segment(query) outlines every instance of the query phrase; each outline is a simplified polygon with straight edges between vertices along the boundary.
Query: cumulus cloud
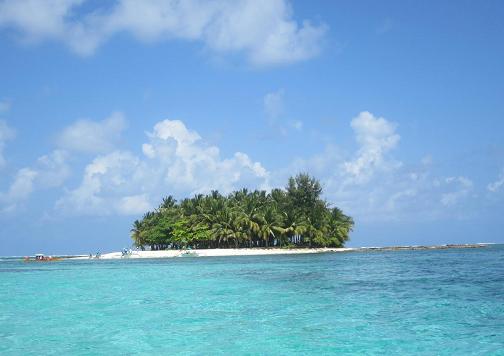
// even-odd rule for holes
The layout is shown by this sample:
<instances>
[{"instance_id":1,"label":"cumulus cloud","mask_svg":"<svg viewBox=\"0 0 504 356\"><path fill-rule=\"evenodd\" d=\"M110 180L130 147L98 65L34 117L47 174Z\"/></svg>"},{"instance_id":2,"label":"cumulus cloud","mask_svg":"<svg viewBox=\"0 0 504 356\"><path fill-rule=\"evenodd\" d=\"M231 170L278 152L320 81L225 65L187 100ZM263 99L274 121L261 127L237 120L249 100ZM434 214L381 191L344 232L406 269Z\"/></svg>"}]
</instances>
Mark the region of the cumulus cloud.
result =
<instances>
[{"instance_id":1,"label":"cumulus cloud","mask_svg":"<svg viewBox=\"0 0 504 356\"><path fill-rule=\"evenodd\" d=\"M70 151L89 153L101 153L110 151L114 149L114 145L119 139L122 132L126 126L126 121L121 113L114 113L104 120L99 122L87 120L79 120L64 129L58 136L56 141L60 148Z\"/></svg>"},{"instance_id":2,"label":"cumulus cloud","mask_svg":"<svg viewBox=\"0 0 504 356\"><path fill-rule=\"evenodd\" d=\"M6 142L13 139L15 137L15 133L14 129L10 128L5 121L1 120L0 121L0 169L5 166L6 161L3 155L3 152Z\"/></svg>"},{"instance_id":3,"label":"cumulus cloud","mask_svg":"<svg viewBox=\"0 0 504 356\"><path fill-rule=\"evenodd\" d=\"M10 186L7 192L0 194L0 202L2 202L3 209L2 210L7 212L15 209L18 203L26 200L30 196L33 191L34 187L34 180L36 179L38 172L29 168L23 168L18 171L15 177L13 182Z\"/></svg>"},{"instance_id":4,"label":"cumulus cloud","mask_svg":"<svg viewBox=\"0 0 504 356\"><path fill-rule=\"evenodd\" d=\"M178 197L207 192L216 189L224 193L243 186L268 188L269 172L258 162L254 162L245 153L237 152L229 158L221 158L219 147L206 145L198 133L187 128L183 122L178 120L164 120L155 125L152 132L147 134L148 141L141 146L143 155L138 156L130 152L116 151L96 157L91 163L86 166L84 176L79 186L66 192L57 203L57 209L78 214L102 215L117 214L136 214L147 211L164 195L171 194Z\"/></svg>"},{"instance_id":5,"label":"cumulus cloud","mask_svg":"<svg viewBox=\"0 0 504 356\"><path fill-rule=\"evenodd\" d=\"M152 209L151 205L146 194L139 194L141 195L126 196L120 199L117 206L117 210L120 214L125 215L136 215L144 213Z\"/></svg>"},{"instance_id":6,"label":"cumulus cloud","mask_svg":"<svg viewBox=\"0 0 504 356\"><path fill-rule=\"evenodd\" d=\"M396 132L396 125L383 118L379 118L366 111L361 113L351 121L351 126L355 133L357 142L360 146L356 156L353 160L347 161L343 164L344 171L348 174L350 179L355 182L362 183L367 182L377 170L384 170L396 167L401 164L399 162L385 159L385 155L390 151L396 147L401 137Z\"/></svg>"},{"instance_id":7,"label":"cumulus cloud","mask_svg":"<svg viewBox=\"0 0 504 356\"><path fill-rule=\"evenodd\" d=\"M493 193L495 193L499 191L504 185L504 169L500 174L497 180L487 185L487 190Z\"/></svg>"},{"instance_id":8,"label":"cumulus cloud","mask_svg":"<svg viewBox=\"0 0 504 356\"><path fill-rule=\"evenodd\" d=\"M158 204L161 197L170 194L179 198L216 189L224 193L243 187L269 189L271 183L283 183L286 177L300 171L307 171L322 179L326 194L326 198L359 220L375 221L398 220L431 220L465 216L467 200L475 197L474 183L467 177L435 175L432 157L426 156L413 164L405 164L395 159L394 154L400 139L396 124L386 119L363 111L350 121L358 147L351 153L333 144L327 145L324 151L307 159L298 159L284 170L274 172L274 177L260 164L241 151L224 156L216 146L207 144L200 134L178 120L164 120L155 124L137 153L115 149L111 142L117 140L124 126L123 116L113 116L100 122L79 121L66 128L59 137L58 143L67 150L59 149L39 158L33 165L18 170L8 188L0 194L0 211L13 211L24 204L35 191L63 186L70 174L68 150L97 153L86 166L77 186L66 186L55 207L64 214L89 215L137 215L151 209ZM0 125L0 143L13 137L14 132L4 123ZM504 187L504 173L486 187L491 192L496 192Z\"/></svg>"},{"instance_id":9,"label":"cumulus cloud","mask_svg":"<svg viewBox=\"0 0 504 356\"><path fill-rule=\"evenodd\" d=\"M81 184L76 188L65 193L64 197L59 200L56 205L65 212L74 212L78 214L89 214L104 215L115 209L121 210L121 204L122 198L128 196L129 192L141 187L141 181L137 175L141 173L140 160L128 152L115 151L103 156L99 156L86 166L83 178Z\"/></svg>"},{"instance_id":10,"label":"cumulus cloud","mask_svg":"<svg viewBox=\"0 0 504 356\"><path fill-rule=\"evenodd\" d=\"M0 192L0 207L3 212L10 212L15 210L22 204L27 201L31 194L38 189L45 189L59 187L66 181L70 174L70 169L67 163L68 155L65 151L55 150L49 154L40 157L32 167L26 167L18 170L12 182L6 192Z\"/></svg>"},{"instance_id":11,"label":"cumulus cloud","mask_svg":"<svg viewBox=\"0 0 504 356\"><path fill-rule=\"evenodd\" d=\"M368 112L362 112L350 121L358 147L354 152L349 152L340 148L335 144L328 144L324 151L306 159L297 159L286 171L283 175L289 175L294 171L307 171L321 178L327 198L332 202L354 216L368 220L391 216L390 211L398 209L404 201L414 199L417 193L416 187L422 176L418 173L414 180L407 170L401 170L402 163L394 159L392 155L393 150L397 147L400 137L396 130L397 125L384 118L376 116ZM285 176L279 178L284 181Z\"/></svg>"},{"instance_id":12,"label":"cumulus cloud","mask_svg":"<svg viewBox=\"0 0 504 356\"><path fill-rule=\"evenodd\" d=\"M326 25L315 25L305 19L300 23L293 19L293 12L288 0L217 0L213 1L195 0L180 1L166 0L115 0L111 6L96 3L91 10L85 8L87 0L2 0L0 4L0 26L16 30L25 41L59 40L63 42L78 54L90 55L104 42L116 34L123 33L131 34L140 41L147 42L175 39L181 39L201 42L208 48L217 53L239 52L244 53L250 62L257 65L267 65L287 63L305 60L316 56L320 51L321 41L327 29Z\"/></svg>"},{"instance_id":13,"label":"cumulus cloud","mask_svg":"<svg viewBox=\"0 0 504 356\"><path fill-rule=\"evenodd\" d=\"M37 184L42 188L50 188L62 186L69 177L71 173L70 165L68 165L69 153L62 150L53 150L50 154L42 156L38 158L34 168L37 173Z\"/></svg>"},{"instance_id":14,"label":"cumulus cloud","mask_svg":"<svg viewBox=\"0 0 504 356\"><path fill-rule=\"evenodd\" d=\"M299 158L287 169L274 175L273 182L282 181L293 172L307 171L321 179L327 199L360 221L410 221L429 221L455 217L462 217L467 215L462 203L473 196L474 184L469 178L461 176L444 177L436 175L432 163L432 157L426 156L418 162L406 164L394 158L394 154L398 147L400 136L397 130L397 125L385 118L376 116L369 112L362 112L350 122L358 146L355 151L348 151L333 144L328 144L323 152L304 159Z\"/></svg>"}]
</instances>

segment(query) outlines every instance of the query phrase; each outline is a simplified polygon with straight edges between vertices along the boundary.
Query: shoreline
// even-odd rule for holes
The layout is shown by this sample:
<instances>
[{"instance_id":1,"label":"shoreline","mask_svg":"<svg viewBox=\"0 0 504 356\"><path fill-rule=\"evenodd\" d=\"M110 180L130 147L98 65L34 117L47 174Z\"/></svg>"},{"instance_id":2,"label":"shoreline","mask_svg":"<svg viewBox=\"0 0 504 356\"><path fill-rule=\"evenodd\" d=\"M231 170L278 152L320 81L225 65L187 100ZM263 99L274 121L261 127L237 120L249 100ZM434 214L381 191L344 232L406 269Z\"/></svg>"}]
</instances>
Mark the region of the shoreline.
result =
<instances>
[{"instance_id":1,"label":"shoreline","mask_svg":"<svg viewBox=\"0 0 504 356\"><path fill-rule=\"evenodd\" d=\"M337 248L295 248L291 249L279 248L242 248L236 249L232 248L226 249L203 249L181 250L136 251L132 251L132 255L123 256L121 252L112 252L102 254L99 259L107 260L120 259L155 259L164 258L189 257L216 257L239 256L252 256L275 255L327 253L356 252L390 251L427 250L459 249L461 248L481 248L486 247L491 244L485 243L478 243L476 244L454 244L427 246L422 245L414 246L398 246L376 247L359 247ZM68 259L91 259L87 256L78 256Z\"/></svg>"}]
</instances>

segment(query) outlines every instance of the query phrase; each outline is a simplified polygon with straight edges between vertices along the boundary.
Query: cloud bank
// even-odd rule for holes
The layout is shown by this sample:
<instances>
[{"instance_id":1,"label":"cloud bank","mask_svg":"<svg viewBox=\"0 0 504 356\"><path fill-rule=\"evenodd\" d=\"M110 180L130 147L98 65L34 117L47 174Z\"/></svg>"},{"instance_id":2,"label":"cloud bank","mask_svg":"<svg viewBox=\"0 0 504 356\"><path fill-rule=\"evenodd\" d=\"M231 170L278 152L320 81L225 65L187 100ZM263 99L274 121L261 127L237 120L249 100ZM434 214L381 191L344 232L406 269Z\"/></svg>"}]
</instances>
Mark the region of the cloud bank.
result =
<instances>
[{"instance_id":1,"label":"cloud bank","mask_svg":"<svg viewBox=\"0 0 504 356\"><path fill-rule=\"evenodd\" d=\"M494 193L495 193L501 190L504 186L504 170L502 170L499 176L496 181L493 182L488 184L487 187L488 191Z\"/></svg>"},{"instance_id":2,"label":"cloud bank","mask_svg":"<svg viewBox=\"0 0 504 356\"><path fill-rule=\"evenodd\" d=\"M463 218L475 210L469 208L478 196L475 185L471 179L462 175L437 175L433 170L433 158L428 155L415 164L405 164L394 157L401 140L396 123L364 110L350 121L357 147L351 152L330 144L323 151L311 157L298 159L286 167L270 172L259 162L253 160L245 153L238 151L224 158L217 146L207 144L199 133L189 128L180 120L163 120L154 125L136 151L118 149L115 144L125 125L124 116L115 113L103 121L79 120L62 130L57 139L58 148L47 155L42 156L32 165L21 168L13 176L12 182L0 195L0 211L12 212L22 207L36 191L56 188L59 196L54 206L57 214L106 216L117 215L139 215L156 206L162 197L169 194L179 198L216 190L225 193L244 187L252 189L266 189L283 184L287 176L305 171L321 179L327 199L361 221L425 221L449 218ZM70 168L71 157L83 154L91 158L80 173ZM486 186L488 192L495 193L504 187L502 173L498 179ZM4 122L0 127L0 143L13 136L13 131ZM78 179L69 182L71 174Z\"/></svg>"},{"instance_id":3,"label":"cloud bank","mask_svg":"<svg viewBox=\"0 0 504 356\"><path fill-rule=\"evenodd\" d=\"M195 0L178 1L172 0L115 0L111 6L105 6L102 2L92 3L95 7L91 10L86 7L90 2L85 0L2 0L0 4L0 26L14 31L26 42L39 42L47 40L61 41L77 54L84 55L92 55L98 47L117 34L128 33L140 41L149 43L175 39L200 42L213 53L243 53L250 63L261 66L290 63L309 59L319 54L322 40L327 29L326 24L316 25L306 20L299 23L293 19L293 11L288 0L215 0L211 1Z\"/></svg>"},{"instance_id":4,"label":"cloud bank","mask_svg":"<svg viewBox=\"0 0 504 356\"><path fill-rule=\"evenodd\" d=\"M34 191L39 190L61 187L70 175L71 171L68 162L68 153L61 150L55 150L49 154L39 157L36 162L32 167L25 167L18 170L12 182L6 192L0 192L0 211L5 212L13 212L22 206L29 198Z\"/></svg>"},{"instance_id":5,"label":"cloud bank","mask_svg":"<svg viewBox=\"0 0 504 356\"><path fill-rule=\"evenodd\" d=\"M218 147L206 145L198 133L187 128L183 122L178 120L163 120L155 125L152 132L148 133L148 141L142 145L142 155L136 155L128 151L116 150L107 154L97 156L91 163L87 165L80 186L67 190L65 194L57 203L57 208L68 213L92 215L126 214L141 214L159 202L161 196L171 194L178 197L217 190L226 193L243 186L268 188L269 172L258 162L253 162L246 153L236 152L231 158L221 158Z\"/></svg>"},{"instance_id":6,"label":"cloud bank","mask_svg":"<svg viewBox=\"0 0 504 356\"><path fill-rule=\"evenodd\" d=\"M408 221L412 219L416 221L424 221L463 216L463 205L471 198L474 189L472 181L465 176L449 177L437 176L431 169L432 158L428 157L415 164L406 164L393 157L401 139L397 130L398 124L364 110L351 120L350 124L358 148L353 152L347 152L334 145L328 145L324 151L307 159L298 159L289 167L288 172L306 171L321 178L328 200L346 211L360 221Z\"/></svg>"},{"instance_id":7,"label":"cloud bank","mask_svg":"<svg viewBox=\"0 0 504 356\"><path fill-rule=\"evenodd\" d=\"M360 147L355 158L353 160L345 162L343 166L344 171L348 176L350 180L356 183L363 183L369 181L377 170L386 170L395 168L401 163L386 159L386 154L395 148L400 140L400 136L396 132L396 125L383 118L377 118L367 111L361 113L351 121L351 126L355 133L356 140Z\"/></svg>"}]
</instances>

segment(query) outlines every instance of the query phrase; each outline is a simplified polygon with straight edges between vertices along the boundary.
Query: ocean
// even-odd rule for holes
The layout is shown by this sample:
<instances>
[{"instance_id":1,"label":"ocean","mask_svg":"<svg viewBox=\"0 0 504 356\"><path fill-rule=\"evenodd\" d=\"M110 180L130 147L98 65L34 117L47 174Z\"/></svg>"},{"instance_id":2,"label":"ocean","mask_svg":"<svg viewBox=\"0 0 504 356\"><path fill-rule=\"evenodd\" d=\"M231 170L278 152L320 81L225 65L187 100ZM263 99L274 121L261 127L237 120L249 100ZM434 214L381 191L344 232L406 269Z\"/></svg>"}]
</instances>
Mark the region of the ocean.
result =
<instances>
[{"instance_id":1,"label":"ocean","mask_svg":"<svg viewBox=\"0 0 504 356\"><path fill-rule=\"evenodd\" d=\"M333 354L504 355L504 245L494 245L486 248L415 251L389 251L236 257L182 258L155 260L87 260L44 263L30 263L9 259L0 259L0 355L54 354L77 355L107 354L112 355L154 354L211 355L322 355Z\"/></svg>"}]
</instances>

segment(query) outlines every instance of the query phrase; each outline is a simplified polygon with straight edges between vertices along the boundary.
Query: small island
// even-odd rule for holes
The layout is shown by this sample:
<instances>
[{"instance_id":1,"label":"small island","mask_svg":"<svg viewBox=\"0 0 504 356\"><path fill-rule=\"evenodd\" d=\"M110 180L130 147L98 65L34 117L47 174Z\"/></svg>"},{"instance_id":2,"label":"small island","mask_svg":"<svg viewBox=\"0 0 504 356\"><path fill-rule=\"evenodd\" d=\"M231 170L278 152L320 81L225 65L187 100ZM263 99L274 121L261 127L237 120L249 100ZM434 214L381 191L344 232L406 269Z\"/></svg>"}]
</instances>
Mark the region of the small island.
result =
<instances>
[{"instance_id":1,"label":"small island","mask_svg":"<svg viewBox=\"0 0 504 356\"><path fill-rule=\"evenodd\" d=\"M322 187L319 181L307 174L303 173L290 178L285 189L274 189L269 192L262 190L249 191L245 188L223 196L216 190L207 195L200 194L177 202L172 196L165 197L158 208L145 214L142 219L134 222L131 234L134 245L141 250L148 248L152 251L190 249L216 249L231 248L262 249L271 247L284 248L342 248L348 239L354 225L354 220L322 198Z\"/></svg>"}]
</instances>

